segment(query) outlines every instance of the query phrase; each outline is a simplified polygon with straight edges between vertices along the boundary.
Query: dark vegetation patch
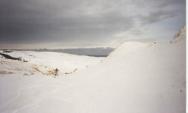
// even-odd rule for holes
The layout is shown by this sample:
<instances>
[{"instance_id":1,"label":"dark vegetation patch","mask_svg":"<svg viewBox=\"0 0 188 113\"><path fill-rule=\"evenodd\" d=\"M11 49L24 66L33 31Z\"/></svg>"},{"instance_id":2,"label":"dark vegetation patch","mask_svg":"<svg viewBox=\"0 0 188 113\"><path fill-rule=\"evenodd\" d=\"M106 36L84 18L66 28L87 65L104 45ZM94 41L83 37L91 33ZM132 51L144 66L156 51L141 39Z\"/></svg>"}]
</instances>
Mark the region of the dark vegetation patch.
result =
<instances>
[{"instance_id":1,"label":"dark vegetation patch","mask_svg":"<svg viewBox=\"0 0 188 113\"><path fill-rule=\"evenodd\" d=\"M25 60L20 57L14 57L4 53L0 53L0 55L7 59L16 60L18 61L29 62Z\"/></svg>"},{"instance_id":2,"label":"dark vegetation patch","mask_svg":"<svg viewBox=\"0 0 188 113\"><path fill-rule=\"evenodd\" d=\"M0 70L0 74L13 74L13 72L2 70Z\"/></svg>"}]
</instances>

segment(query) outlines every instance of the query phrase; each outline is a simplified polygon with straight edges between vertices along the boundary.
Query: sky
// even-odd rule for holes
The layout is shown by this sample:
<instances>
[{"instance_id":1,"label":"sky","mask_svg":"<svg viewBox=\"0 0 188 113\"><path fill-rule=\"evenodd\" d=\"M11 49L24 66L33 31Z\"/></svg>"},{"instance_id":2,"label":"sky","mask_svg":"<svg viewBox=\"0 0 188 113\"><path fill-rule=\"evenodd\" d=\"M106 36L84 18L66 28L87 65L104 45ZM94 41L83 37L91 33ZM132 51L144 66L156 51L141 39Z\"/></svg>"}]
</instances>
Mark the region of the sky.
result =
<instances>
[{"instance_id":1,"label":"sky","mask_svg":"<svg viewBox=\"0 0 188 113\"><path fill-rule=\"evenodd\" d=\"M162 40L169 39L173 37L179 29L185 25L185 12L186 8L185 4L185 0L0 0L0 48L57 48L80 47L107 47L115 47L127 40L151 40L149 39Z\"/></svg>"}]
</instances>

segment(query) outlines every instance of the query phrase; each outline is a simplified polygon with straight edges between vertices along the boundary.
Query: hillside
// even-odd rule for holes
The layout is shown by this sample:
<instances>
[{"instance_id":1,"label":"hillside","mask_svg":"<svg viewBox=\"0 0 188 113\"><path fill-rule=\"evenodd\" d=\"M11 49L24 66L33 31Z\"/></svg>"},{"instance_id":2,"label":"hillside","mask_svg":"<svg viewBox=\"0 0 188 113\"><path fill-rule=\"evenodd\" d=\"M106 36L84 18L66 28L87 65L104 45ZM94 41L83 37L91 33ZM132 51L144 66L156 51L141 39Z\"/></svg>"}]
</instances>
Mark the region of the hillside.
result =
<instances>
[{"instance_id":1,"label":"hillside","mask_svg":"<svg viewBox=\"0 0 188 113\"><path fill-rule=\"evenodd\" d=\"M185 29L172 41L160 42L126 42L109 55L103 62L90 66L86 69L70 74L70 76L58 76L54 78L46 76L0 76L0 112L3 113L185 113L185 90L186 92L185 83L186 68L185 36ZM53 56L60 64L61 60L60 57ZM36 63L42 63L43 60L38 59Z\"/></svg>"}]
</instances>

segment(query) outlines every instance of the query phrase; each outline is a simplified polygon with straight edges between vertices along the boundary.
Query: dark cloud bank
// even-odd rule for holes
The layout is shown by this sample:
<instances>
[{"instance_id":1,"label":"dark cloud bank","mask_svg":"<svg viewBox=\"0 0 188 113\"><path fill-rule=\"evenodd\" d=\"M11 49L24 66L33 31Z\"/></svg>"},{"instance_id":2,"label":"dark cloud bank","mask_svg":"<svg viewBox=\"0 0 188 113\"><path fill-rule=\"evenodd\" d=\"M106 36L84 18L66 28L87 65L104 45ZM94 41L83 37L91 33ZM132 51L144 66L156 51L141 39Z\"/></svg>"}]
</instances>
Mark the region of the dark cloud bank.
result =
<instances>
[{"instance_id":1,"label":"dark cloud bank","mask_svg":"<svg viewBox=\"0 0 188 113\"><path fill-rule=\"evenodd\" d=\"M0 0L0 44L8 44L35 43L46 43L55 42L69 43L73 41L78 43L85 42L85 43L90 42L97 43L97 42L116 39L112 37L119 32L125 32L135 28L139 26L143 26L154 23L162 21L166 19L179 17L181 21L173 24L181 25L185 23L185 0L67 0L4 0Z\"/></svg>"}]
</instances>

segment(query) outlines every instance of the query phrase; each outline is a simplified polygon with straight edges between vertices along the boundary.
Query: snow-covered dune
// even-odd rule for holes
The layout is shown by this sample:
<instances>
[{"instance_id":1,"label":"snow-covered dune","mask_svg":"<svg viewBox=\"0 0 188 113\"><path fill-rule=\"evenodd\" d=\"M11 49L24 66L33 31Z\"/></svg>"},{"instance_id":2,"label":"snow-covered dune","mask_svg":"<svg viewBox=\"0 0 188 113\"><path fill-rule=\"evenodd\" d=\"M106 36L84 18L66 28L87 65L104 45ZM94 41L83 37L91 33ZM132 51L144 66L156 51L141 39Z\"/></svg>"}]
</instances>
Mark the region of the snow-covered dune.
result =
<instances>
[{"instance_id":1,"label":"snow-covered dune","mask_svg":"<svg viewBox=\"0 0 188 113\"><path fill-rule=\"evenodd\" d=\"M108 57L103 64L98 65L95 69L90 69L77 73L76 77L71 81L74 89L73 94L74 100L73 102L76 110L80 113L185 113L185 85L186 83L185 78L186 72L185 68L186 64L185 59L186 54L185 49L185 35L182 35L183 31L180 36L174 39L173 41L144 43L145 42L126 42L122 45Z\"/></svg>"},{"instance_id":2,"label":"snow-covered dune","mask_svg":"<svg viewBox=\"0 0 188 113\"><path fill-rule=\"evenodd\" d=\"M186 31L182 31L174 41L158 42L126 42L118 48L103 62L84 70L78 72L66 77L60 76L53 78L46 76L8 76L0 77L0 112L3 113L185 113L185 65L185 35L180 35Z\"/></svg>"},{"instance_id":3,"label":"snow-covered dune","mask_svg":"<svg viewBox=\"0 0 188 113\"><path fill-rule=\"evenodd\" d=\"M77 82L74 94L78 108L77 111L81 111L81 113L89 113L87 112L96 113L185 113L185 83L186 85L185 77L186 73L185 66L185 41L184 39L180 41L172 44L168 43L160 43L155 44L149 43L129 42L124 44L112 54L106 62L97 67L97 69L90 70L90 74L86 74L89 72L80 73L80 77L73 81L73 85L76 81ZM83 83L82 79L86 80ZM97 72L94 70L98 70Z\"/></svg>"}]
</instances>

